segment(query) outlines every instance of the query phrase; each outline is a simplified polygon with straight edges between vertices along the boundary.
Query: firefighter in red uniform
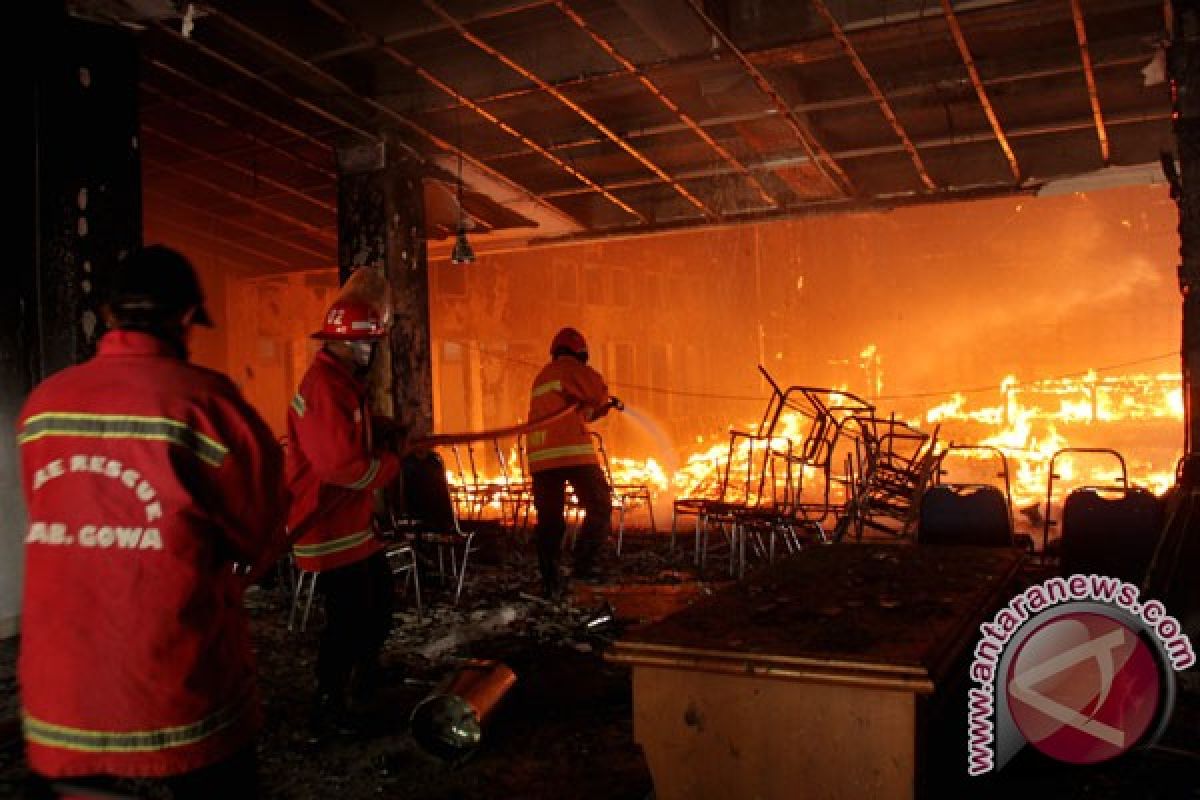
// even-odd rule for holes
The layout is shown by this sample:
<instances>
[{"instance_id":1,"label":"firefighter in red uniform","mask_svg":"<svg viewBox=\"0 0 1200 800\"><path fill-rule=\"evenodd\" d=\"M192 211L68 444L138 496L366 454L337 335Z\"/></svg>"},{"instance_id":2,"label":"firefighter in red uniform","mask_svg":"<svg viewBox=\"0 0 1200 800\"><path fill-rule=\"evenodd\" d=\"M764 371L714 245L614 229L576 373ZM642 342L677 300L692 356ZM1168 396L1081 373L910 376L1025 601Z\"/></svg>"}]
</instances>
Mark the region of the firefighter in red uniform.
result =
<instances>
[{"instance_id":1,"label":"firefighter in red uniform","mask_svg":"<svg viewBox=\"0 0 1200 800\"><path fill-rule=\"evenodd\" d=\"M270 430L225 376L188 363L187 338L192 325L211 325L191 263L174 251L157 245L135 253L114 269L104 312L111 330L100 339L96 357L47 379L29 397L17 423L24 495L28 512L19 674L24 734L35 796L55 797L49 781L96 787L113 784L113 777L153 778L176 798L256 796L253 737L261 721L252 654L242 603L243 580L233 564L251 565L282 543L285 507L282 454Z\"/></svg>"},{"instance_id":2,"label":"firefighter in red uniform","mask_svg":"<svg viewBox=\"0 0 1200 800\"><path fill-rule=\"evenodd\" d=\"M565 530L565 487L569 483L585 511L585 517L575 551L573 576L580 579L592 578L597 553L611 531L611 491L586 423L604 417L612 407L620 407L620 401L610 396L605 381L597 371L587 366L588 354L586 341L578 330L568 327L557 332L551 344L551 362L541 369L533 383L529 416L530 420L551 415L569 405L578 406L578 413L528 432L526 444L529 467L532 474L534 504L537 512L535 537L544 592L549 599L561 599L566 588L558 563Z\"/></svg>"},{"instance_id":3,"label":"firefighter in red uniform","mask_svg":"<svg viewBox=\"0 0 1200 800\"><path fill-rule=\"evenodd\" d=\"M386 335L385 319L373 304L351 298L338 300L328 309L322 329L312 336L326 343L313 360L293 399L288 414L287 474L293 497L289 518L292 525L337 501L336 507L318 521L293 547L297 567L318 574L326 605L326 624L321 637L317 666L317 697L310 722L314 741L332 732L353 733L355 726L350 715L351 701L368 702L378 680L380 651L390 631L394 584L382 545L373 532L374 490L385 487L398 476L401 466L394 429L383 429L384 419L373 420L368 407L366 377L380 340Z\"/></svg>"}]
</instances>

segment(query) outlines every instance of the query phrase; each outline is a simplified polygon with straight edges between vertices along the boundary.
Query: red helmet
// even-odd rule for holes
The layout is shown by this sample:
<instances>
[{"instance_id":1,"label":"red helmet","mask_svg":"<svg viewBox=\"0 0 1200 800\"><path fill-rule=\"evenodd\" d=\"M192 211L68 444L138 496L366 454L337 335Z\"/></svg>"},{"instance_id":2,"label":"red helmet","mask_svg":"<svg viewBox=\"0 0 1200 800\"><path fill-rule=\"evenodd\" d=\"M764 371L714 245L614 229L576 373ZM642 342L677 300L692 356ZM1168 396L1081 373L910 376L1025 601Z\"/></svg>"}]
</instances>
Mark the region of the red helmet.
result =
<instances>
[{"instance_id":1,"label":"red helmet","mask_svg":"<svg viewBox=\"0 0 1200 800\"><path fill-rule=\"evenodd\" d=\"M312 334L312 338L323 340L353 341L382 339L386 334L386 327L383 317L372 304L356 300L338 300L332 304L326 314L322 329Z\"/></svg>"},{"instance_id":2,"label":"red helmet","mask_svg":"<svg viewBox=\"0 0 1200 800\"><path fill-rule=\"evenodd\" d=\"M567 351L573 354L586 354L588 349L586 341L581 333L573 327L564 327L553 338L550 348L551 356L556 357L562 351Z\"/></svg>"}]
</instances>

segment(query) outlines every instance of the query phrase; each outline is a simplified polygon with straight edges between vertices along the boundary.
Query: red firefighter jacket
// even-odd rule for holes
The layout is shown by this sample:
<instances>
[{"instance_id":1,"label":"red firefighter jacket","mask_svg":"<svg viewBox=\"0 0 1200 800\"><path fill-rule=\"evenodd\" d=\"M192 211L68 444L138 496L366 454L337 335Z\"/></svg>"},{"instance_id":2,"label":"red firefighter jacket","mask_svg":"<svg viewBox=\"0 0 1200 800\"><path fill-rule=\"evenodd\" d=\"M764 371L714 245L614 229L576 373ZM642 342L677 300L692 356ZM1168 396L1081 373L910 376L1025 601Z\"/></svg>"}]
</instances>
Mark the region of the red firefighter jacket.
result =
<instances>
[{"instance_id":1,"label":"red firefighter jacket","mask_svg":"<svg viewBox=\"0 0 1200 800\"><path fill-rule=\"evenodd\" d=\"M332 355L323 350L317 353L292 401L288 416L287 472L292 501L288 525L295 526L316 513L316 524L294 544L293 552L297 566L307 571L324 571L357 562L379 550L382 546L372 532L373 490L388 485L398 474L402 465L397 453L373 451L366 385Z\"/></svg>"},{"instance_id":2,"label":"red firefighter jacket","mask_svg":"<svg viewBox=\"0 0 1200 800\"><path fill-rule=\"evenodd\" d=\"M285 508L282 455L272 433L226 377L178 358L167 343L144 333L116 331L102 337L96 358L49 378L30 395L18 421L22 481L28 515L22 629L18 669L28 760L34 771L52 777L87 775L164 776L184 773L224 759L250 743L260 721L253 662L242 604L242 580L232 569L233 561L249 564L281 545Z\"/></svg>"},{"instance_id":3,"label":"red firefighter jacket","mask_svg":"<svg viewBox=\"0 0 1200 800\"><path fill-rule=\"evenodd\" d=\"M532 473L560 467L600 464L599 459L586 422L604 415L608 409L609 394L604 380L598 372L571 356L560 356L542 368L533 382L529 415L530 420L551 415L568 405L581 405L581 412L528 432L526 441L527 459Z\"/></svg>"}]
</instances>

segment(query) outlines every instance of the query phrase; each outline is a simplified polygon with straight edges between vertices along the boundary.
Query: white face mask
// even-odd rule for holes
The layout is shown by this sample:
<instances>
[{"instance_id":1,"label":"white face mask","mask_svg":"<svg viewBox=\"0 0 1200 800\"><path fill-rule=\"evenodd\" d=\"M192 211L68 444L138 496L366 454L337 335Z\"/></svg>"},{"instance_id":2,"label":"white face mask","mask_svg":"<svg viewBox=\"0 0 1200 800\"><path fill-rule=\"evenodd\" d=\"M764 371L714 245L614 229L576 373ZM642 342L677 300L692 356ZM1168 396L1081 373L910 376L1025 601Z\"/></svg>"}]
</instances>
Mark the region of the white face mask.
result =
<instances>
[{"instance_id":1,"label":"white face mask","mask_svg":"<svg viewBox=\"0 0 1200 800\"><path fill-rule=\"evenodd\" d=\"M370 366L377 348L377 343L370 341L356 341L349 343L353 356L353 360L358 367L365 369Z\"/></svg>"}]
</instances>

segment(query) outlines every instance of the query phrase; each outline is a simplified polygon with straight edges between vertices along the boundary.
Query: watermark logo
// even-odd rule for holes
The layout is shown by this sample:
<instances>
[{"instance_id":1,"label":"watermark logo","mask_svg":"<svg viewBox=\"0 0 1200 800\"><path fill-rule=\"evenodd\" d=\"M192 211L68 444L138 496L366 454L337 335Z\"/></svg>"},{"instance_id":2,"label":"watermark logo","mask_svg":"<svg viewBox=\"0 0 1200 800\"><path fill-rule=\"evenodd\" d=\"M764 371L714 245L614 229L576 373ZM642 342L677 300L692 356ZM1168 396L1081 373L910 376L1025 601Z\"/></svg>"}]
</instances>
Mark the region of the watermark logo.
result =
<instances>
[{"instance_id":1,"label":"watermark logo","mask_svg":"<svg viewBox=\"0 0 1200 800\"><path fill-rule=\"evenodd\" d=\"M968 773L976 776L1001 768L1027 744L1056 760L1086 765L1112 759L1134 748L1153 743L1166 727L1175 697L1174 672L1195 664L1195 654L1178 621L1168 615L1159 601L1139 602L1139 588L1112 577L1075 575L1068 578L1053 578L1020 594L983 626L972 664L968 716Z\"/></svg>"},{"instance_id":2,"label":"watermark logo","mask_svg":"<svg viewBox=\"0 0 1200 800\"><path fill-rule=\"evenodd\" d=\"M1093 613L1069 613L1043 624L1023 642L1012 660L1006 687L1012 719L1024 738L1045 754L1062 761L1085 764L1107 760L1130 750L1147 732L1158 711L1161 689L1158 666L1149 646L1121 621Z\"/></svg>"}]
</instances>

